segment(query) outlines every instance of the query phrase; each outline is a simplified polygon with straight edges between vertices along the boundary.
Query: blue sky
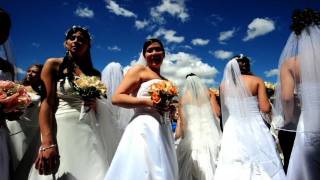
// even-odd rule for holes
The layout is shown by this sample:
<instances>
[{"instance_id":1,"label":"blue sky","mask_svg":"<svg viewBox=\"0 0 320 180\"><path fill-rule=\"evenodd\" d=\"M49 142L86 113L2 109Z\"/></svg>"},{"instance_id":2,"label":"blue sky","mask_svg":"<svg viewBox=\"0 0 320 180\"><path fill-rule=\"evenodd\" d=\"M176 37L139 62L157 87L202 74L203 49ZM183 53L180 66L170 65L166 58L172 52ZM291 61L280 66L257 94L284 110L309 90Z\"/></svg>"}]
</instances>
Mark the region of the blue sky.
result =
<instances>
[{"instance_id":1,"label":"blue sky","mask_svg":"<svg viewBox=\"0 0 320 180\"><path fill-rule=\"evenodd\" d=\"M10 42L17 66L21 72L34 63L43 63L48 57L62 57L66 51L63 46L64 36L67 29L73 25L80 25L88 27L93 37L91 52L93 61L96 68L101 70L111 61L119 62L124 66L131 66L139 57L143 43L147 37L158 37L164 42L167 54L162 70L164 75L179 84L187 73L194 72L200 76L210 86L218 86L223 74L223 69L227 61L234 55L242 53L250 57L252 61L252 72L267 81L276 81L276 76L272 76L277 72L278 59L290 33L289 27L291 14L294 9L307 7L320 9L320 0L210 0L95 0L71 0L37 1L1 0L0 6L10 13L13 23L10 38Z\"/></svg>"}]
</instances>

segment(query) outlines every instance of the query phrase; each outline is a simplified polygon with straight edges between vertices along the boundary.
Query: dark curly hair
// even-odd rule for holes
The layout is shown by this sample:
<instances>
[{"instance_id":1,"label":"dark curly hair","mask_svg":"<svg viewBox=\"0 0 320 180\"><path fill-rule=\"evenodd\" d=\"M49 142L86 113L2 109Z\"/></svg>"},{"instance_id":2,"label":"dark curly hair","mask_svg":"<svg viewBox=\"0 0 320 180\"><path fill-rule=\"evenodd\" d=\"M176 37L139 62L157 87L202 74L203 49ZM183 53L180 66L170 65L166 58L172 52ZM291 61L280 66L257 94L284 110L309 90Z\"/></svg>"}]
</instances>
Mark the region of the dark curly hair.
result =
<instances>
[{"instance_id":1,"label":"dark curly hair","mask_svg":"<svg viewBox=\"0 0 320 180\"><path fill-rule=\"evenodd\" d=\"M292 15L292 23L290 27L290 28L297 36L300 35L305 28L312 25L316 25L319 26L320 24L320 12L309 8L302 10L297 9L296 11L295 9Z\"/></svg>"},{"instance_id":2,"label":"dark curly hair","mask_svg":"<svg viewBox=\"0 0 320 180\"><path fill-rule=\"evenodd\" d=\"M235 58L239 65L239 67L241 74L248 75L252 75L252 74L250 66L250 62L249 58L241 54L236 56L235 56L231 59L234 59Z\"/></svg>"}]
</instances>

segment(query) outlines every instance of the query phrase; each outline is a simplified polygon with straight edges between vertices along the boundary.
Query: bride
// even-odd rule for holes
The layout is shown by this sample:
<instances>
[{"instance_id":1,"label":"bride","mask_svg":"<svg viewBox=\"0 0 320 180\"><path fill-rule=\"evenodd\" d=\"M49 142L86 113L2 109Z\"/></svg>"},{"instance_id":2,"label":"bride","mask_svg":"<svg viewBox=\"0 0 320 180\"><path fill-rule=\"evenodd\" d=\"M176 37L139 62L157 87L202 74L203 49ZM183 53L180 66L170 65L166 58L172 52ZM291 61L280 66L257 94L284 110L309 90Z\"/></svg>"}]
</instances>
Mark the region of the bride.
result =
<instances>
[{"instance_id":1,"label":"bride","mask_svg":"<svg viewBox=\"0 0 320 180\"><path fill-rule=\"evenodd\" d=\"M112 100L113 104L128 108L134 108L135 113L133 118L126 128L104 180L147 180L151 179L168 180L173 180L177 179L178 172L177 163L170 123L162 116L157 107L152 101L148 92L149 88L153 83L158 82L164 79L160 74L160 68L165 55L164 48L160 40L156 39L149 39L144 43L143 50L143 55L146 62L146 66L138 65L130 69L126 74L115 93Z\"/></svg>"},{"instance_id":2,"label":"bride","mask_svg":"<svg viewBox=\"0 0 320 180\"><path fill-rule=\"evenodd\" d=\"M266 91L263 80L253 75L250 71L250 63L247 57L241 55L235 57L227 63L224 72L224 76L221 85L222 116L224 123L224 129L221 144L221 150L219 156L215 177L216 180L233 179L258 179L256 180L267 179L280 180L285 179L285 176L280 159L276 150L274 141L265 124L264 123L259 111L266 112L270 112L270 105L267 98Z\"/></svg>"},{"instance_id":3,"label":"bride","mask_svg":"<svg viewBox=\"0 0 320 180\"><path fill-rule=\"evenodd\" d=\"M320 12L310 9L298 10L293 12L291 26L292 32L283 50L279 60L279 68L280 72L278 80L279 87L276 91L276 113L282 117L283 122L278 124L280 129L288 131L292 131L296 132L294 144L290 158L289 163L287 178L291 180L298 180L302 179L311 180L319 179L320 175L320 160L319 156L320 150L320 93L319 95L320 87L319 83L320 79Z\"/></svg>"},{"instance_id":4,"label":"bride","mask_svg":"<svg viewBox=\"0 0 320 180\"><path fill-rule=\"evenodd\" d=\"M217 103L211 103L210 98L209 89L202 83L200 78L195 75L192 73L187 75L186 81L182 93L180 102L181 108L180 113L180 117L183 127L176 127L181 128L182 138L177 148L177 153L179 168L179 180L191 180L195 179L200 180L213 180L218 155L221 132L218 118L217 118L212 106L217 105Z\"/></svg>"},{"instance_id":5,"label":"bride","mask_svg":"<svg viewBox=\"0 0 320 180\"><path fill-rule=\"evenodd\" d=\"M95 99L86 100L84 101L76 94L72 85L72 80L76 77L84 74L88 76L100 76L100 73L93 67L90 54L91 38L87 29L77 26L73 26L66 34L64 44L68 52L64 58L51 58L46 61L41 74L41 78L44 82L46 93L40 107L39 120L41 135L41 146L35 164L35 168L32 169L29 175L30 180L58 179L75 180L102 180L108 166L104 154L103 145L101 141L94 112L96 105ZM86 107L92 108L89 112Z\"/></svg>"}]
</instances>

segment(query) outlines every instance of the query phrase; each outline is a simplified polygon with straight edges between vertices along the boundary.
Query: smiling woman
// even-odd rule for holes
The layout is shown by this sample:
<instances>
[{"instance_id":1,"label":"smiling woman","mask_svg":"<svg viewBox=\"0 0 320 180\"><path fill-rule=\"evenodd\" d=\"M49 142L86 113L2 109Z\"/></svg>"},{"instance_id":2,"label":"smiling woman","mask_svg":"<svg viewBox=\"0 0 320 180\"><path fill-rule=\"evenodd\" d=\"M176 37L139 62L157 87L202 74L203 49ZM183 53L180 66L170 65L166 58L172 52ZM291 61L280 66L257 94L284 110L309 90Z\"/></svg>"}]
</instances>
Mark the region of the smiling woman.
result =
<instances>
[{"instance_id":1,"label":"smiling woman","mask_svg":"<svg viewBox=\"0 0 320 180\"><path fill-rule=\"evenodd\" d=\"M143 46L143 56L146 62L146 66L138 65L130 69L126 74L112 98L112 103L127 108L134 108L134 116L126 128L105 178L105 180L124 179L142 180L159 179L173 180L177 179L178 171L177 162L170 125L163 116L164 112L151 100L149 92L151 86L155 83L166 79L160 75L160 68L165 55L163 46L160 40L156 39L148 39Z\"/></svg>"}]
</instances>

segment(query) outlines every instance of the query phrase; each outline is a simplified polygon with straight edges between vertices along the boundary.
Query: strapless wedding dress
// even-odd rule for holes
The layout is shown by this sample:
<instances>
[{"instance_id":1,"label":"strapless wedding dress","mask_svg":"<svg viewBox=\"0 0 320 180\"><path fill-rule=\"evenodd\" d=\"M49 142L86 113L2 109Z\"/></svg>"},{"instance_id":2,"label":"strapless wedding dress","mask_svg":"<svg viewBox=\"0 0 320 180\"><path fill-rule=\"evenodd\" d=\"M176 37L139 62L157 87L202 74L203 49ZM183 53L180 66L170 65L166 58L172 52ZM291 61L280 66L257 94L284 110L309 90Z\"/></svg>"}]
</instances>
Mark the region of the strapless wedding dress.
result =
<instances>
[{"instance_id":1,"label":"strapless wedding dress","mask_svg":"<svg viewBox=\"0 0 320 180\"><path fill-rule=\"evenodd\" d=\"M68 180L102 180L108 166L104 153L103 146L99 132L97 129L98 124L92 109L87 113L87 107L84 107L81 98L75 94L69 83L68 78L59 82L57 86L57 92L59 100L59 105L55 116L57 124L57 140L60 157L60 165L58 171L55 175L55 179ZM43 175L39 175L38 171L33 167L29 175L29 180L42 180L53 179L52 175L45 176Z\"/></svg>"},{"instance_id":2,"label":"strapless wedding dress","mask_svg":"<svg viewBox=\"0 0 320 180\"><path fill-rule=\"evenodd\" d=\"M213 116L212 109L210 104L205 104L203 105L185 105L185 112L186 125L185 136L181 140L177 148L177 153L179 168L179 180L210 180L214 179L214 174L215 172L219 149L221 133L220 129L217 129L220 127L216 121Z\"/></svg>"},{"instance_id":3,"label":"strapless wedding dress","mask_svg":"<svg viewBox=\"0 0 320 180\"><path fill-rule=\"evenodd\" d=\"M219 154L218 164L215 176L215 180L250 180L254 179L259 180L281 180L285 179L285 175L283 169L278 153L277 154L275 143L268 129L264 123L259 111L257 97L253 96L245 98L246 107L249 108L245 117L242 117L241 112L242 112L237 103L238 100L226 97L226 104L229 112L229 116L225 124L221 142L221 150Z\"/></svg>"},{"instance_id":4,"label":"strapless wedding dress","mask_svg":"<svg viewBox=\"0 0 320 180\"><path fill-rule=\"evenodd\" d=\"M149 108L136 108L135 111L134 117L126 128L105 178L105 180L177 180L178 172L177 162L173 139L173 135L171 131L171 125L168 119L164 119L155 109ZM150 85L161 80L155 79L142 83L136 97L145 98L150 98L148 92Z\"/></svg>"}]
</instances>

